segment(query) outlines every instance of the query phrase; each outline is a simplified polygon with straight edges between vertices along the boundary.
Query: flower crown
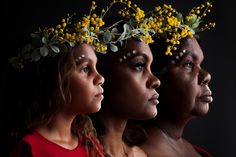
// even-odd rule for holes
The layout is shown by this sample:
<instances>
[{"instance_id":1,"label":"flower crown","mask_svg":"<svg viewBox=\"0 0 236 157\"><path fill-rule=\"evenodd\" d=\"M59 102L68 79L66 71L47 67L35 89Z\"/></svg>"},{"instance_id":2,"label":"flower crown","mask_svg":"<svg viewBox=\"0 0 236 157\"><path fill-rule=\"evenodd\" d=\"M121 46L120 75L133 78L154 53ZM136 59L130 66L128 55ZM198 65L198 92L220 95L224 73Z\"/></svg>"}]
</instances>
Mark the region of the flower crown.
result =
<instances>
[{"instance_id":1,"label":"flower crown","mask_svg":"<svg viewBox=\"0 0 236 157\"><path fill-rule=\"evenodd\" d=\"M181 13L177 12L171 5L168 5L164 4L162 8L160 6L156 7L152 14L156 16L157 15L161 17L164 17L162 21L160 21L165 23L164 28L165 29L160 29L158 32L158 36L156 37L160 37L165 38L168 45L166 50L165 55L173 55L172 50L177 50L176 46L180 44L180 40L188 36L192 37L197 33L203 31L207 29L210 29L216 25L215 22L209 22L202 26L203 20L202 20L207 14L211 12L212 4L212 2L206 1L205 3L191 9L187 16L184 17Z\"/></svg>"},{"instance_id":2,"label":"flower crown","mask_svg":"<svg viewBox=\"0 0 236 157\"><path fill-rule=\"evenodd\" d=\"M61 24L59 24L55 27L49 28L46 27L35 32L30 34L32 39L30 44L25 45L22 50L18 53L18 56L10 59L10 63L16 68L23 68L29 62L34 62L38 61L43 57L53 57L60 53L64 53L69 51L69 49L81 43L85 43L89 44L94 48L96 52L101 52L106 51L107 47L99 40L98 36L101 32L101 28L105 23L103 20L104 12L104 8L100 16L93 12L97 6L95 1L93 1L90 10L89 15L84 15L81 21L73 23L71 21L72 18L75 17L75 14L71 15L67 14L67 18L61 20Z\"/></svg>"},{"instance_id":3,"label":"flower crown","mask_svg":"<svg viewBox=\"0 0 236 157\"><path fill-rule=\"evenodd\" d=\"M118 14L127 19L125 24L123 26L123 32L118 33L115 23L114 27L111 27L111 30L104 33L105 44L110 44L111 51L117 51L118 49L115 43L123 43L127 39L132 37L137 38L144 41L148 44L153 42L153 36L160 38L165 38L168 45L167 49L165 54L170 56L174 53L170 52L177 49L176 45L180 44L180 40L188 36L192 37L196 33L215 27L215 22L210 22L201 27L202 20L207 14L211 12L212 2L207 1L199 6L192 8L188 15L184 17L181 13L177 12L171 5L164 4L163 6L158 6L153 10L147 13L144 12L141 8L134 4L129 0L112 0L114 2L110 4L119 3L125 4L126 7L118 11Z\"/></svg>"},{"instance_id":4,"label":"flower crown","mask_svg":"<svg viewBox=\"0 0 236 157\"><path fill-rule=\"evenodd\" d=\"M113 0L106 8L101 11L100 16L93 12L97 6L94 0L92 3L89 15L85 15L82 20L75 23L71 23L71 18L75 16L75 14L71 16L69 14L66 19L62 19L61 24L59 24L54 28L49 28L39 29L38 31L31 34L32 42L24 47L17 56L10 59L10 62L17 68L23 68L27 62L34 62L40 60L41 57L53 57L62 52L68 52L70 48L81 43L86 43L91 45L95 50L97 52L105 53L108 46L114 52L118 51L117 42L122 46L127 39L132 38L136 38L146 42L146 44L154 42L152 38L154 35L158 37L164 37L169 46L167 48L166 55L172 55L171 50L177 50L176 45L179 45L181 39L188 36L192 36L197 32L205 30L215 26L215 23L209 23L202 27L200 25L204 16L211 11L212 3L208 2L197 7L194 7L186 17L183 17L181 13L179 13L170 5L157 6L153 11L146 13L136 4L132 4L131 0ZM122 4L125 6L117 13L126 19L123 25L123 32L118 31L117 27L121 21L119 21L106 28L100 28L106 24L103 19L104 17L114 4Z\"/></svg>"}]
</instances>

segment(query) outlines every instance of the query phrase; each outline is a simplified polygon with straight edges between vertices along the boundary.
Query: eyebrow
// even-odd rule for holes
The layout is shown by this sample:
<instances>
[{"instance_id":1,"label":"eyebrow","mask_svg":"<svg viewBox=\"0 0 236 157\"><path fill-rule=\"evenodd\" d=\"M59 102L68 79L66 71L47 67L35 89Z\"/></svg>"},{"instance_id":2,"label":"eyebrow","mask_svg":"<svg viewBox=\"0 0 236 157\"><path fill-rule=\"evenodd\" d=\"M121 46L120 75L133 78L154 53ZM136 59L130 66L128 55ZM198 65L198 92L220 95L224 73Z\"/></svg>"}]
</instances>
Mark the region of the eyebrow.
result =
<instances>
[{"instance_id":1,"label":"eyebrow","mask_svg":"<svg viewBox=\"0 0 236 157\"><path fill-rule=\"evenodd\" d=\"M87 57L85 57L77 61L74 61L78 64L81 64L85 62L92 62L93 60ZM96 62L98 60L93 61Z\"/></svg>"},{"instance_id":2,"label":"eyebrow","mask_svg":"<svg viewBox=\"0 0 236 157\"><path fill-rule=\"evenodd\" d=\"M199 56L198 58L197 55L195 55L192 51L186 50L187 52L183 55L182 59L183 59L188 56L190 56L194 59L192 60L200 60ZM202 59L203 62L204 58L204 56Z\"/></svg>"},{"instance_id":3,"label":"eyebrow","mask_svg":"<svg viewBox=\"0 0 236 157\"><path fill-rule=\"evenodd\" d=\"M197 56L193 53L191 52L193 51L186 50L186 53L183 55L182 59L188 56L191 56L195 61L197 58Z\"/></svg>"},{"instance_id":4,"label":"eyebrow","mask_svg":"<svg viewBox=\"0 0 236 157\"><path fill-rule=\"evenodd\" d=\"M129 59L134 59L132 58L139 57L140 56L144 58L146 62L148 60L148 56L144 53L139 51L136 51L136 53L131 55ZM131 51L127 52L130 53L130 52ZM127 53L126 52L126 54L127 54Z\"/></svg>"}]
</instances>

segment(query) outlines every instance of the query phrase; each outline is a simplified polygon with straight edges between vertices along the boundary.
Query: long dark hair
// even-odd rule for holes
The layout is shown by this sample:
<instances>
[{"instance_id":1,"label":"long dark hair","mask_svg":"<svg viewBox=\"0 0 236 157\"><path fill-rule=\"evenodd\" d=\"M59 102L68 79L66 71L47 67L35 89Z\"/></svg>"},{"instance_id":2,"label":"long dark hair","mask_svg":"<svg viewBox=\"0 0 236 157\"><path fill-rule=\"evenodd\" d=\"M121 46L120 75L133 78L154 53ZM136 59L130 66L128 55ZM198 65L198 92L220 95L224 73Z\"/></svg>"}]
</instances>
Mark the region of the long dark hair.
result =
<instances>
[{"instance_id":1,"label":"long dark hair","mask_svg":"<svg viewBox=\"0 0 236 157\"><path fill-rule=\"evenodd\" d=\"M70 83L70 78L72 73L76 67L75 57L76 58L75 52L75 48L81 45L77 45L76 47L69 49L65 52L62 52L54 57L46 57L41 59L37 62L33 62L28 64L25 68L20 71L21 83L20 87L22 90L21 94L22 96L19 102L19 107L23 112L19 113L19 116L23 116L20 123L24 124L17 130L19 140L24 136L29 133L33 131L37 128L43 126L50 127L53 119L56 114L66 105L71 102ZM72 133L76 135L80 139L81 143L85 146L88 152L89 156L94 157L99 157L103 156L102 148L99 143L96 137L96 132L89 117L87 115L83 115L79 114L74 120L72 124Z\"/></svg>"}]
</instances>

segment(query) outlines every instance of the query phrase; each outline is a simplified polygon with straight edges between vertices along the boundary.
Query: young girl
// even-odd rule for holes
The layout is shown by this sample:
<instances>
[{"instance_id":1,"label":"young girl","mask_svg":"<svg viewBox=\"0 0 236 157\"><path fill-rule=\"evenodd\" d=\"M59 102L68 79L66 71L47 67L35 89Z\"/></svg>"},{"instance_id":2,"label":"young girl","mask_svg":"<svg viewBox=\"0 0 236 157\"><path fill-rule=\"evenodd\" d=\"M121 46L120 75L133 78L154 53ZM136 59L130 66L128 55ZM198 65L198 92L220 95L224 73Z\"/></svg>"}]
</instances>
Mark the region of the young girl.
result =
<instances>
[{"instance_id":1,"label":"young girl","mask_svg":"<svg viewBox=\"0 0 236 157\"><path fill-rule=\"evenodd\" d=\"M21 73L28 74L23 78L27 84L24 84L24 88L28 88L25 99L24 105L28 112L27 129L23 137L11 154L12 157L22 156L45 157L45 156L52 157L56 156L67 157L100 157L104 156L102 147L96 138L95 131L90 120L86 114L96 112L100 110L103 97L103 89L101 86L105 79L97 72L96 67L97 59L95 52L100 44L96 34L89 29L85 33L82 25L84 21L77 23L76 28L70 29L66 27L71 24L68 18L62 20L62 24L58 25L54 28L46 28L32 34L32 43L26 45L16 58L11 59L12 64L21 69ZM103 24L99 24L98 28Z\"/></svg>"},{"instance_id":2,"label":"young girl","mask_svg":"<svg viewBox=\"0 0 236 157\"><path fill-rule=\"evenodd\" d=\"M24 137L12 156L24 156L25 153L34 157L41 156L89 156L90 153L99 153L99 147L94 143L95 137L93 134L93 129L88 118L84 114L96 112L101 108L101 101L103 98L103 90L101 86L104 80L102 76L96 71L96 56L91 46L87 44L80 44L79 46L72 49L70 53L52 59L41 61L42 62L31 70L35 70L37 80L32 80L36 87L37 91L35 91L32 105L29 109L31 114L28 128L31 132ZM86 151L85 147L88 147L89 153Z\"/></svg>"}]
</instances>

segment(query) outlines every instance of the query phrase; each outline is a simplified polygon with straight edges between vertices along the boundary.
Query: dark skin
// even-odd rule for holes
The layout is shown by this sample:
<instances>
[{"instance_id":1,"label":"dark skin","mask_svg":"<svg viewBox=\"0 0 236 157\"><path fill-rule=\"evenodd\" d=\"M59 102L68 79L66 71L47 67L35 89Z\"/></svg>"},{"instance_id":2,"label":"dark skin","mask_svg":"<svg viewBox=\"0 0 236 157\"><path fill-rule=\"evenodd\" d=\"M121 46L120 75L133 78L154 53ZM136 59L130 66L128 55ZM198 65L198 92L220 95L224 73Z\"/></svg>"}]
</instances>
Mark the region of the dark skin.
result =
<instances>
[{"instance_id":1,"label":"dark skin","mask_svg":"<svg viewBox=\"0 0 236 157\"><path fill-rule=\"evenodd\" d=\"M119 52L110 57L108 61L105 78L107 80L106 84L105 93L106 105L98 114L99 119L103 123L105 127L106 133L102 141L104 146L105 152L113 157L121 157L127 155L130 157L136 156L138 157L147 156L140 148L136 147L131 148L124 144L122 137L126 124L128 119L149 119L155 117L157 113L156 106L158 103L158 95L154 88L159 87L160 81L152 73L150 67L153 59L152 54L148 45L143 42L137 41L133 39L129 39L126 47ZM121 62L118 60L122 57L133 51L134 49L138 52L130 56L125 60Z\"/></svg>"},{"instance_id":2,"label":"dark skin","mask_svg":"<svg viewBox=\"0 0 236 157\"><path fill-rule=\"evenodd\" d=\"M149 157L173 157L171 156L180 157L196 157L200 156L197 152L189 142L182 138L182 134L185 127L188 122L194 117L203 116L208 113L209 105L212 101L211 92L209 88L208 84L211 78L210 74L201 67L204 58L202 50L195 38L186 38L184 41L184 45L180 47L180 51L186 50L186 54L181 57L175 64L171 63L165 67L164 72L159 74L162 85L160 92L161 102L160 111L157 116L154 123L147 127L148 139L142 147Z\"/></svg>"}]
</instances>

